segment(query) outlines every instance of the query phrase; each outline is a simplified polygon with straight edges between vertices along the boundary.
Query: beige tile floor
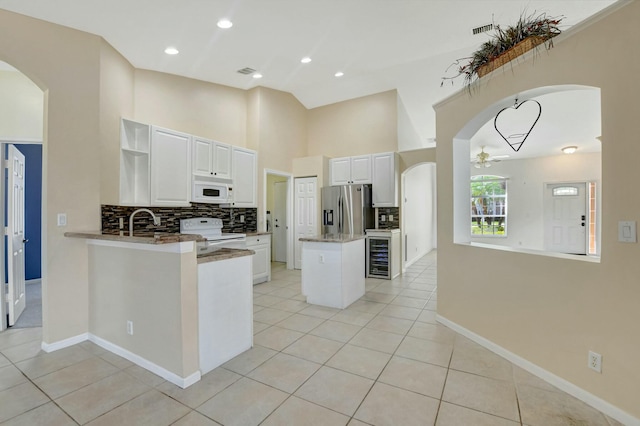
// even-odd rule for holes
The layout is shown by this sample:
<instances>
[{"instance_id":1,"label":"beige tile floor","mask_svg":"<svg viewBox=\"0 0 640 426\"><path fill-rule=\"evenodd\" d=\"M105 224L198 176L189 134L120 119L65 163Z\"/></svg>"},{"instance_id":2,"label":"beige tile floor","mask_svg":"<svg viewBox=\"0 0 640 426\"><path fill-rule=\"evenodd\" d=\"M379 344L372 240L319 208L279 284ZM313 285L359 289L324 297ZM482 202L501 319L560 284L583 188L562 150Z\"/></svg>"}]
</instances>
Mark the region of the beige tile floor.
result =
<instances>
[{"instance_id":1,"label":"beige tile floor","mask_svg":"<svg viewBox=\"0 0 640 426\"><path fill-rule=\"evenodd\" d=\"M185 391L88 341L47 355L40 351L41 328L10 330L0 334L0 424L7 425L221 425L489 425L493 426L526 425L619 425L615 421L531 375L471 341L436 322L437 294L436 253L432 252L410 267L406 274L393 281L368 279L366 295L347 309L340 310L308 305L300 292L300 272L274 265L272 282L254 286L255 346L204 377Z\"/></svg>"}]
</instances>

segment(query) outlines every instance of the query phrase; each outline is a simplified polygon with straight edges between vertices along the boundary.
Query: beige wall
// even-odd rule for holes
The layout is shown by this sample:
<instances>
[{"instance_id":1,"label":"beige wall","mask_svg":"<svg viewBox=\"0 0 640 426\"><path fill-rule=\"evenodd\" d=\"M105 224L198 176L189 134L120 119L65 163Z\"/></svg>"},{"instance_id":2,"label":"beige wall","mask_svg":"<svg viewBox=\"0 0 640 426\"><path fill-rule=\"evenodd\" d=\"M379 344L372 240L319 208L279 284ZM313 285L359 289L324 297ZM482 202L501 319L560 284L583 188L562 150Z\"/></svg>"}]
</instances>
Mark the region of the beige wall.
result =
<instances>
[{"instance_id":1,"label":"beige wall","mask_svg":"<svg viewBox=\"0 0 640 426\"><path fill-rule=\"evenodd\" d=\"M640 70L640 27L636 24L640 11L640 2L631 2L620 10L557 38L554 48L504 72L499 70L484 80L471 97L465 90L437 105L438 263L438 308L439 314L635 416L640 417L638 398L640 394L640 340L638 336L640 288L637 281L640 274L640 245L617 242L617 223L621 220L640 221L640 198L630 194L635 183L640 181L640 169L637 164L640 152L635 124L640 116L640 88L634 70ZM472 119L490 108L483 119L499 111L499 101L534 88L572 83L602 88L602 192L603 218L601 263L595 263L488 249L453 243L453 139ZM603 370L601 375L588 369L586 363L588 349L603 354ZM496 274L477 274L487 265L500 265Z\"/></svg>"},{"instance_id":2,"label":"beige wall","mask_svg":"<svg viewBox=\"0 0 640 426\"><path fill-rule=\"evenodd\" d=\"M55 227L57 213L67 212L69 227L76 229L97 229L100 225L99 211L100 201L100 57L102 40L95 36L0 10L0 59L20 70L45 92L45 107L43 153L43 226L46 231L43 237L43 342L53 342L87 332L88 309L87 270L87 250L83 241L73 241L64 237L65 227Z\"/></svg>"},{"instance_id":3,"label":"beige wall","mask_svg":"<svg viewBox=\"0 0 640 426\"><path fill-rule=\"evenodd\" d=\"M291 173L293 159L306 155L306 147L305 143L307 124L306 115L307 111L301 103L291 94L270 89L260 87L250 91L248 95L248 109L250 113L248 119L249 126L248 133L251 137L249 144L251 148L258 151L258 230L266 230L264 213L267 209L264 203L264 168L281 172Z\"/></svg>"},{"instance_id":4,"label":"beige wall","mask_svg":"<svg viewBox=\"0 0 640 426\"><path fill-rule=\"evenodd\" d=\"M247 147L247 111L246 92L243 90L159 72L135 69L134 101L135 105L133 119L145 123L155 125L241 147Z\"/></svg>"},{"instance_id":5,"label":"beige wall","mask_svg":"<svg viewBox=\"0 0 640 426\"><path fill-rule=\"evenodd\" d=\"M134 79L134 67L107 43L101 43L100 77L100 158L101 162L100 173L101 180L100 201L106 204L119 204L119 179L114 177L119 177L120 163L120 118L125 117L132 117L134 101L133 97Z\"/></svg>"},{"instance_id":6,"label":"beige wall","mask_svg":"<svg viewBox=\"0 0 640 426\"><path fill-rule=\"evenodd\" d=\"M0 139L7 140L42 140L43 134L44 97L41 89L20 72L0 70Z\"/></svg>"},{"instance_id":7,"label":"beige wall","mask_svg":"<svg viewBox=\"0 0 640 426\"><path fill-rule=\"evenodd\" d=\"M403 151L398 153L399 157L399 164L401 173L405 171L411 167L417 164L424 163L435 163L436 159L436 148L424 148L422 149L413 150L407 151Z\"/></svg>"},{"instance_id":8,"label":"beige wall","mask_svg":"<svg viewBox=\"0 0 640 426\"><path fill-rule=\"evenodd\" d=\"M398 151L397 106L397 92L394 90L313 109L308 112L308 156L325 155L331 158L381 152Z\"/></svg>"},{"instance_id":9,"label":"beige wall","mask_svg":"<svg viewBox=\"0 0 640 426\"><path fill-rule=\"evenodd\" d=\"M89 327L90 333L137 355L183 378L187 377L199 370L198 339L197 264L193 252L183 253L162 253L155 251L91 245L89 249L89 298L90 302ZM127 321L133 321L133 335L127 335Z\"/></svg>"}]
</instances>

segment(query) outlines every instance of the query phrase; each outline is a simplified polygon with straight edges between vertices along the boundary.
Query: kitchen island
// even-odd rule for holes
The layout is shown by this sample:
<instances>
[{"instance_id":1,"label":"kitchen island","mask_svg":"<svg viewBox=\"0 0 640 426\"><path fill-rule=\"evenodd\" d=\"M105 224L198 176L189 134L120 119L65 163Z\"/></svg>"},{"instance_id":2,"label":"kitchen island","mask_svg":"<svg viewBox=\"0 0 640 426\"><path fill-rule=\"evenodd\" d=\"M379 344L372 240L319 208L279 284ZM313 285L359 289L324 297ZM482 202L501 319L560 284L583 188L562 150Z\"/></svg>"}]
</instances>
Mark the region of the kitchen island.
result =
<instances>
[{"instance_id":1,"label":"kitchen island","mask_svg":"<svg viewBox=\"0 0 640 426\"><path fill-rule=\"evenodd\" d=\"M307 299L307 303L336 308L344 309L364 295L365 291L365 236L357 234L326 234L316 236L299 238L302 243L302 293Z\"/></svg>"},{"instance_id":2,"label":"kitchen island","mask_svg":"<svg viewBox=\"0 0 640 426\"><path fill-rule=\"evenodd\" d=\"M195 242L201 238L197 235L169 234L155 234L140 236L105 234L99 232L67 232L66 237L86 239L89 260L88 271L89 327L85 338L114 353L121 356L183 388L195 383L221 359L229 359L252 346L252 299L251 250L236 250L224 249L201 256L196 255ZM246 307L233 315L247 317L242 320L244 344L240 346L221 337L217 330L227 327L231 317L220 306ZM218 287L227 288L230 282L236 283L232 293L219 292ZM233 336L234 343L240 337Z\"/></svg>"}]
</instances>

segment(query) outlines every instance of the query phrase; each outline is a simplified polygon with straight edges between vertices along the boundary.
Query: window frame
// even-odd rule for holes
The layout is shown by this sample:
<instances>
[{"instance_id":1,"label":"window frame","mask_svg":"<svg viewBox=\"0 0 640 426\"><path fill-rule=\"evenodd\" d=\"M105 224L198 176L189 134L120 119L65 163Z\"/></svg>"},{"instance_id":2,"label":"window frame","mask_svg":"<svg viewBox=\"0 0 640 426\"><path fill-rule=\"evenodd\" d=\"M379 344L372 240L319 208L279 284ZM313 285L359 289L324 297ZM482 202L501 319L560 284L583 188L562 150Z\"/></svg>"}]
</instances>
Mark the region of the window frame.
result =
<instances>
[{"instance_id":1,"label":"window frame","mask_svg":"<svg viewBox=\"0 0 640 426\"><path fill-rule=\"evenodd\" d=\"M469 231L471 238L508 238L508 178L502 176L492 175L475 175L470 177L469 190L470 226ZM474 214L474 210L476 211L474 200L479 198L488 199L503 199L502 207L503 213L489 216L492 217L502 217L503 221L500 225L503 229L502 233L496 233L495 225L492 225L493 233L474 233L473 230L479 226L478 218L483 218L489 215L482 215ZM473 192L473 183L495 183L497 182L503 183L504 191L504 195L488 194L484 193L483 195L474 197Z\"/></svg>"}]
</instances>

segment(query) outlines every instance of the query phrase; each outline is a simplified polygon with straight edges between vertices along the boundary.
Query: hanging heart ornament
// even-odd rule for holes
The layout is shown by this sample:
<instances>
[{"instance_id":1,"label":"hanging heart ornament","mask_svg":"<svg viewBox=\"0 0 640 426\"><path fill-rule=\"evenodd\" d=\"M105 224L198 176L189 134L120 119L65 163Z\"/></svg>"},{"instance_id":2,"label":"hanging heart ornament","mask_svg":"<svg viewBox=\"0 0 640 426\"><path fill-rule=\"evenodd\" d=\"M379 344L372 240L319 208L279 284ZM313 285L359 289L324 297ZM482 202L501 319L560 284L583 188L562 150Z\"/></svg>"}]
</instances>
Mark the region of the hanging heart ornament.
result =
<instances>
[{"instance_id":1,"label":"hanging heart ornament","mask_svg":"<svg viewBox=\"0 0 640 426\"><path fill-rule=\"evenodd\" d=\"M494 126L499 135L505 140L514 151L518 152L522 146L541 116L541 107L540 103L534 100L526 100L520 103L516 100L514 106L506 107L499 111L494 120ZM528 127L528 130L522 131ZM531 123L530 127L528 123Z\"/></svg>"}]
</instances>

